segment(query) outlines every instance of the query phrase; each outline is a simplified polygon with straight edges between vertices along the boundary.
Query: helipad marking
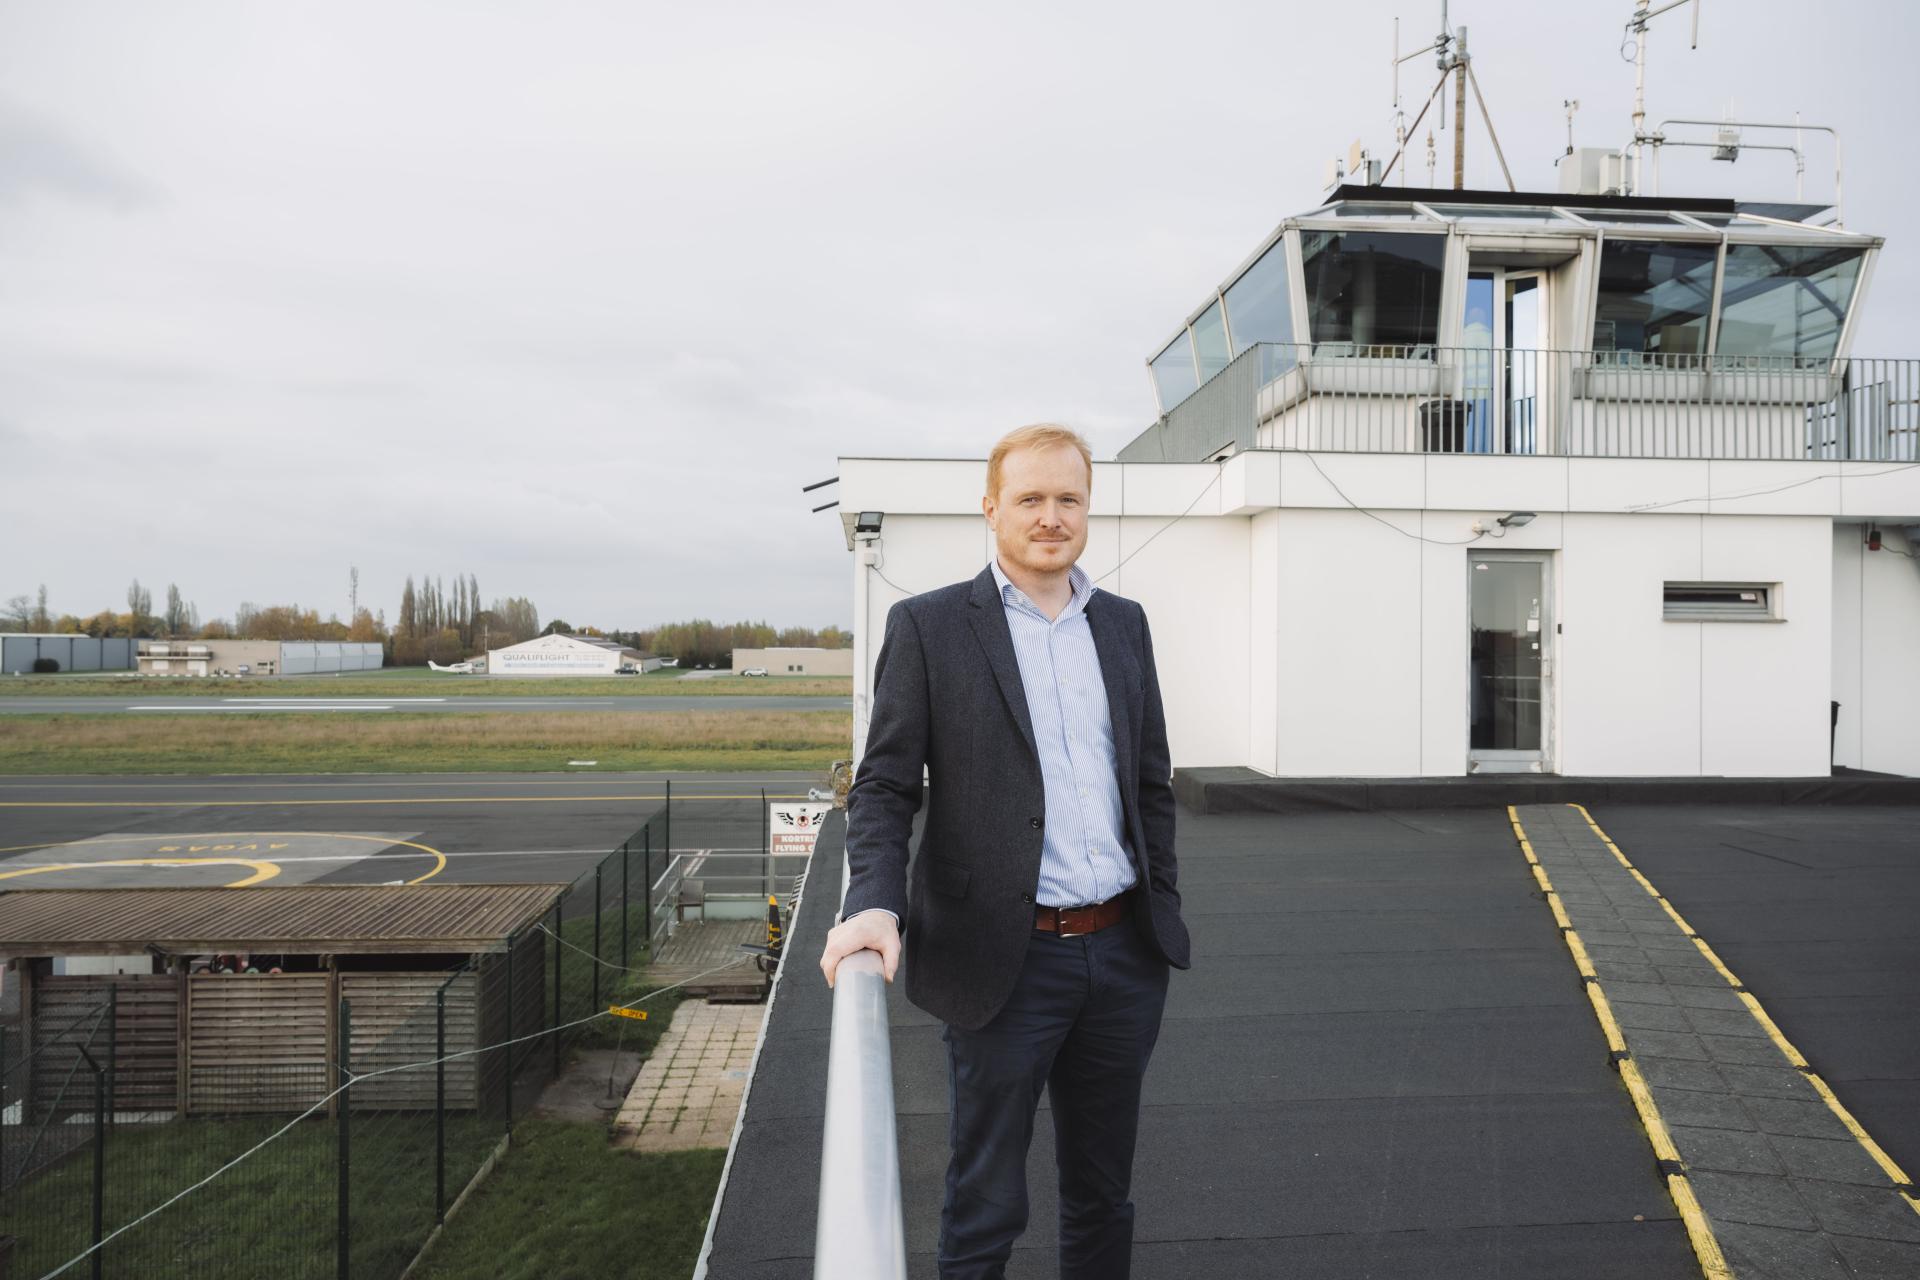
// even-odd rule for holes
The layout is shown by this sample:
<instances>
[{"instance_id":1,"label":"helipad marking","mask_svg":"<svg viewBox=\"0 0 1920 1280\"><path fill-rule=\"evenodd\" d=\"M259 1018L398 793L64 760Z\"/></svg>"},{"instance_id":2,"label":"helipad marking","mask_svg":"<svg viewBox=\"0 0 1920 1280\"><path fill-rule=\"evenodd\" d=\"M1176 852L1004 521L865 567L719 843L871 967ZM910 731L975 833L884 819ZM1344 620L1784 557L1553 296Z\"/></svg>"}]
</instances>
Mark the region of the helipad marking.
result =
<instances>
[{"instance_id":1,"label":"helipad marking","mask_svg":"<svg viewBox=\"0 0 1920 1280\"><path fill-rule=\"evenodd\" d=\"M384 847L403 846L423 852L436 859L433 868L424 874L404 883L419 884L440 874L447 866L447 856L436 848L414 841L353 833L298 831L246 831L213 833L152 833L89 837L78 840L33 843L0 848L0 854L25 851L109 843L188 839L228 840L238 838L288 836L365 841L380 844ZM155 860L135 860L121 864L105 863L73 864L80 866L136 865ZM289 857L288 862L302 860Z\"/></svg>"},{"instance_id":2,"label":"helipad marking","mask_svg":"<svg viewBox=\"0 0 1920 1280\"><path fill-rule=\"evenodd\" d=\"M192 867L229 865L253 868L254 874L233 882L225 887L243 887L265 882L280 874L281 868L273 862L232 858L140 858L81 863L41 864L9 871L0 871L1 880L59 871L85 870L108 867Z\"/></svg>"}]
</instances>

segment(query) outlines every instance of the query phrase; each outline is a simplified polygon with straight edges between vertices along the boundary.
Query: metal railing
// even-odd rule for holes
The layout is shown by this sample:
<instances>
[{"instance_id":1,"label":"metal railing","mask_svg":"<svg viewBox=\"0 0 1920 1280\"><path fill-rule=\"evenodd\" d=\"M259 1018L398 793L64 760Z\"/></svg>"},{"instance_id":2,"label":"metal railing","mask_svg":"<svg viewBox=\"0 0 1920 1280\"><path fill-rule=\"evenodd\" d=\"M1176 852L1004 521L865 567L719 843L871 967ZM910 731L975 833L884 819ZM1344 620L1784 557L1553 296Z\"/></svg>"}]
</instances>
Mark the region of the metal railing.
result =
<instances>
[{"instance_id":1,"label":"metal railing","mask_svg":"<svg viewBox=\"0 0 1920 1280\"><path fill-rule=\"evenodd\" d=\"M1160 435L1166 460L1200 461L1231 441L1239 447L1366 452L1641 458L1920 462L1920 360L1682 355L1637 352L1376 345L1328 342L1316 344L1260 344L1247 350L1163 419Z\"/></svg>"},{"instance_id":2,"label":"metal railing","mask_svg":"<svg viewBox=\"0 0 1920 1280\"><path fill-rule=\"evenodd\" d=\"M704 900L757 898L762 901L770 894L789 901L796 892L808 862L807 856L726 850L684 850L666 859L664 866L653 862L647 935L654 954L663 946L682 917L681 894L690 882L697 882Z\"/></svg>"},{"instance_id":3,"label":"metal railing","mask_svg":"<svg viewBox=\"0 0 1920 1280\"><path fill-rule=\"evenodd\" d=\"M815 1280L903 1280L907 1273L885 979L879 953L866 949L842 959L835 974L814 1261Z\"/></svg>"}]
</instances>

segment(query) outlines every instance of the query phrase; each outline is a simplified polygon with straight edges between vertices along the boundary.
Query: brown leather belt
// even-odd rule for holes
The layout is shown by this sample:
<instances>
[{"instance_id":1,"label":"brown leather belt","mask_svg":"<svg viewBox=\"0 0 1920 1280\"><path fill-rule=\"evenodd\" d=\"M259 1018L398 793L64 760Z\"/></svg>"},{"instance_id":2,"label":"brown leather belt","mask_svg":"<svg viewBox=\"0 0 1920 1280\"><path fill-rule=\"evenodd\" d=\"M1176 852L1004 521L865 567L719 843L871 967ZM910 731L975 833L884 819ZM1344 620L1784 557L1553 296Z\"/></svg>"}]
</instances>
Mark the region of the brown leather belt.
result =
<instances>
[{"instance_id":1,"label":"brown leather belt","mask_svg":"<svg viewBox=\"0 0 1920 1280\"><path fill-rule=\"evenodd\" d=\"M1119 923L1129 915L1134 891L1130 890L1105 902L1088 906L1069 908L1036 906L1034 926L1036 930L1070 936L1094 933Z\"/></svg>"}]
</instances>

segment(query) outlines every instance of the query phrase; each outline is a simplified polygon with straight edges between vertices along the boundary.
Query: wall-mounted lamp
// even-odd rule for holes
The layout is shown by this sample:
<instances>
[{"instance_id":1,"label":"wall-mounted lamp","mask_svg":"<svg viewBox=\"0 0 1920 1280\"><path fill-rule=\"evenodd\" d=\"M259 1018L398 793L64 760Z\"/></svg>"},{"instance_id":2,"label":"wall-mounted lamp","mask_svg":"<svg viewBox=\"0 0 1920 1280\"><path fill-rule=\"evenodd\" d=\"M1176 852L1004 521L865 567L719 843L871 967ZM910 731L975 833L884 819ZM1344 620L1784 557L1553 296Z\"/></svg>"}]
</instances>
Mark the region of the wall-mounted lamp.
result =
<instances>
[{"instance_id":1,"label":"wall-mounted lamp","mask_svg":"<svg viewBox=\"0 0 1920 1280\"><path fill-rule=\"evenodd\" d=\"M1520 511L1498 518L1497 523L1504 528L1520 527L1530 523L1536 518L1536 513L1529 511Z\"/></svg>"},{"instance_id":2,"label":"wall-mounted lamp","mask_svg":"<svg viewBox=\"0 0 1920 1280\"><path fill-rule=\"evenodd\" d=\"M853 532L857 535L877 536L880 532L885 513L874 511L862 511L856 515Z\"/></svg>"}]
</instances>

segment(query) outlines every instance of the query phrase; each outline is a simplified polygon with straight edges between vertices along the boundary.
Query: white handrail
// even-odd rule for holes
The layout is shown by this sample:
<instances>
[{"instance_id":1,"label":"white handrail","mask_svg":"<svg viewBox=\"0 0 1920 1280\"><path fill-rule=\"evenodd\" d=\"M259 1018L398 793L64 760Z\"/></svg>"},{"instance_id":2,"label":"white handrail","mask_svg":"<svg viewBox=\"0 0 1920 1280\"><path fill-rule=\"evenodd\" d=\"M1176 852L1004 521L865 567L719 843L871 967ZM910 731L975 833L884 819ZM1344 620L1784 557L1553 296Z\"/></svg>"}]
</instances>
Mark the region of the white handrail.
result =
<instances>
[{"instance_id":1,"label":"white handrail","mask_svg":"<svg viewBox=\"0 0 1920 1280\"><path fill-rule=\"evenodd\" d=\"M814 1266L815 1280L904 1280L907 1274L885 979L879 953L865 949L841 960L835 975Z\"/></svg>"}]
</instances>

